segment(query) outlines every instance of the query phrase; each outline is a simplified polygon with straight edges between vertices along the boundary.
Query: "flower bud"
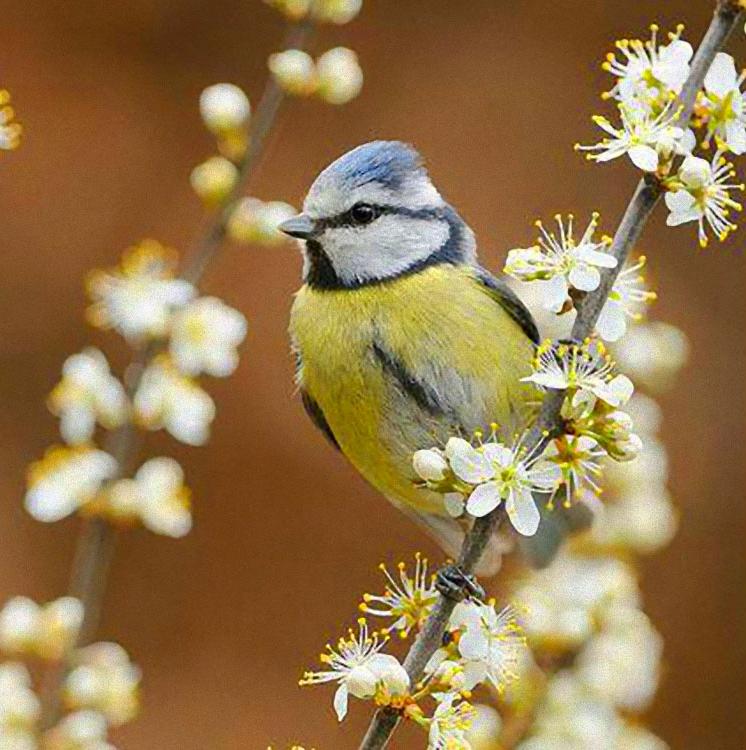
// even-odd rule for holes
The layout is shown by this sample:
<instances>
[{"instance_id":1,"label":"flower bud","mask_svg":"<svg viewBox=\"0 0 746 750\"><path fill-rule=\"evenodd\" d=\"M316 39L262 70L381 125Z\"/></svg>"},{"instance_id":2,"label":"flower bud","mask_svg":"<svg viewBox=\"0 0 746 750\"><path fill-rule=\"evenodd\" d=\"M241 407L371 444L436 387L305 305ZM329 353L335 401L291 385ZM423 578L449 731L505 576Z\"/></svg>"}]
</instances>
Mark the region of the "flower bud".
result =
<instances>
[{"instance_id":1,"label":"flower bud","mask_svg":"<svg viewBox=\"0 0 746 750\"><path fill-rule=\"evenodd\" d=\"M415 451L413 458L413 467L417 474L423 479L427 481L438 482L444 478L448 465L441 453L433 449Z\"/></svg>"},{"instance_id":2,"label":"flower bud","mask_svg":"<svg viewBox=\"0 0 746 750\"><path fill-rule=\"evenodd\" d=\"M278 245L287 241L287 237L276 229L280 224L298 213L293 207L281 201L264 202L255 198L244 198L237 205L228 221L227 230L230 237L237 242L246 243L255 243L270 246Z\"/></svg>"},{"instance_id":3,"label":"flower bud","mask_svg":"<svg viewBox=\"0 0 746 750\"><path fill-rule=\"evenodd\" d=\"M318 93L321 98L330 103L339 105L347 103L353 99L360 93L363 83L363 72L359 64L357 56L353 51L343 47L339 47L328 51L319 58L316 64L318 75Z\"/></svg>"},{"instance_id":4,"label":"flower bud","mask_svg":"<svg viewBox=\"0 0 746 750\"><path fill-rule=\"evenodd\" d=\"M362 0L315 0L312 5L312 15L315 20L322 23L330 23L338 25L342 25L347 23L353 19L360 11L362 7Z\"/></svg>"},{"instance_id":5,"label":"flower bud","mask_svg":"<svg viewBox=\"0 0 746 750\"><path fill-rule=\"evenodd\" d=\"M394 656L386 654L379 654L371 663L370 668L377 678L384 686L389 693L396 696L404 695L409 691L410 685L410 679L405 669Z\"/></svg>"},{"instance_id":6,"label":"flower bud","mask_svg":"<svg viewBox=\"0 0 746 750\"><path fill-rule=\"evenodd\" d=\"M445 455L450 461L456 455L465 451L471 451L472 446L469 442L462 438L454 437L450 437L445 448Z\"/></svg>"},{"instance_id":7,"label":"flower bud","mask_svg":"<svg viewBox=\"0 0 746 750\"><path fill-rule=\"evenodd\" d=\"M238 169L231 161L220 156L213 156L194 168L190 176L190 182L195 192L207 206L214 206L219 204L229 196L235 185L238 178Z\"/></svg>"},{"instance_id":8,"label":"flower bud","mask_svg":"<svg viewBox=\"0 0 746 750\"><path fill-rule=\"evenodd\" d=\"M289 94L296 96L306 96L312 94L317 88L317 78L316 67L310 55L304 51L295 49L290 49L285 51L270 55L268 62L269 69L280 87Z\"/></svg>"},{"instance_id":9,"label":"flower bud","mask_svg":"<svg viewBox=\"0 0 746 750\"><path fill-rule=\"evenodd\" d=\"M250 116L250 103L245 93L238 86L227 83L220 83L210 86L202 91L199 102L201 115L206 127L213 133L220 136L245 127Z\"/></svg>"},{"instance_id":10,"label":"flower bud","mask_svg":"<svg viewBox=\"0 0 746 750\"><path fill-rule=\"evenodd\" d=\"M679 170L679 176L683 183L688 187L694 189L700 188L710 180L711 176L711 169L710 165L706 160L699 157L692 156L688 156L682 164Z\"/></svg>"}]
</instances>

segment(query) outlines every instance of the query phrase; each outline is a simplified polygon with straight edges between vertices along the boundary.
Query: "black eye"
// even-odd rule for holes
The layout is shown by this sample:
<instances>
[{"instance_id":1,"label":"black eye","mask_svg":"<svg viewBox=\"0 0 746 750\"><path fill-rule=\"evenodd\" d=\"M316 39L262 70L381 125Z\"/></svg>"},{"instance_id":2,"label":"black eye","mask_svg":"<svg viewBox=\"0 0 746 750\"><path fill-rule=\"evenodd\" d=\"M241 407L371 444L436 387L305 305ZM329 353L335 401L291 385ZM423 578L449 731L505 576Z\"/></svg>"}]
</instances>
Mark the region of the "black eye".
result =
<instances>
[{"instance_id":1,"label":"black eye","mask_svg":"<svg viewBox=\"0 0 746 750\"><path fill-rule=\"evenodd\" d=\"M363 203L357 203L350 210L351 217L354 223L361 225L369 224L371 222L377 217L378 213L375 207L369 204Z\"/></svg>"}]
</instances>

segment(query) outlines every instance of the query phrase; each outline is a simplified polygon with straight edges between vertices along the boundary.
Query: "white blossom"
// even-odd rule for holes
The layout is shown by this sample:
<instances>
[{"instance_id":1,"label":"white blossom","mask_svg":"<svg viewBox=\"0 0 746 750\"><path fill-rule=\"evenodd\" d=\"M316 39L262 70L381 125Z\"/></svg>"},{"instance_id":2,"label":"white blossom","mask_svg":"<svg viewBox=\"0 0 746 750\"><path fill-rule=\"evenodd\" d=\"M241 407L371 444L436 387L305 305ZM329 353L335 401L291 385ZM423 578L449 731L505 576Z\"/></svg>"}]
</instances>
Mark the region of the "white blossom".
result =
<instances>
[{"instance_id":1,"label":"white blossom","mask_svg":"<svg viewBox=\"0 0 746 750\"><path fill-rule=\"evenodd\" d=\"M74 512L79 508L94 499L104 482L114 477L118 470L118 464L112 456L101 450L85 447L68 448L57 446L48 450L44 457L30 467L27 490L24 502L26 510L37 520L44 522L58 521Z\"/></svg>"},{"instance_id":2,"label":"white blossom","mask_svg":"<svg viewBox=\"0 0 746 750\"><path fill-rule=\"evenodd\" d=\"M113 429L123 424L128 415L128 402L124 388L118 379L111 374L106 357L96 348L91 347L71 356L63 363L62 379L49 395L49 407L54 414L60 417L60 432L66 443L73 445L87 442L92 438L97 421L107 429Z\"/></svg>"},{"instance_id":3,"label":"white blossom","mask_svg":"<svg viewBox=\"0 0 746 750\"><path fill-rule=\"evenodd\" d=\"M443 479L448 468L448 463L441 452L435 449L424 449L416 451L413 455L413 467L415 471L423 480L431 482L438 482Z\"/></svg>"},{"instance_id":4,"label":"white blossom","mask_svg":"<svg viewBox=\"0 0 746 750\"><path fill-rule=\"evenodd\" d=\"M746 152L746 101L741 89L746 73L737 74L734 58L723 52L718 51L706 75L704 82L705 95L699 99L699 106L703 109L706 116L708 137L716 137L733 153L739 155Z\"/></svg>"},{"instance_id":5,"label":"white blossom","mask_svg":"<svg viewBox=\"0 0 746 750\"><path fill-rule=\"evenodd\" d=\"M579 345L560 343L544 342L537 351L533 375L522 378L522 382L530 382L547 389L588 391L598 398L613 406L621 406L629 400L634 390L632 382L623 374L614 374L615 367L614 363L599 343Z\"/></svg>"},{"instance_id":6,"label":"white blossom","mask_svg":"<svg viewBox=\"0 0 746 750\"><path fill-rule=\"evenodd\" d=\"M606 341L611 342L619 340L627 331L629 320L639 322L642 318L645 305L656 299L656 294L646 288L645 279L641 272L646 262L645 256L641 256L637 261L628 265L618 274L608 298L601 311L595 329L599 336Z\"/></svg>"},{"instance_id":7,"label":"white blossom","mask_svg":"<svg viewBox=\"0 0 746 750\"><path fill-rule=\"evenodd\" d=\"M469 601L458 604L449 621L449 627L458 629L461 633L458 642L458 652L463 660L464 686L465 690L471 690L479 684L489 682L498 692L502 692L505 686L517 678L517 670L526 647L522 628L518 625L516 610L509 606L498 612L493 605Z\"/></svg>"},{"instance_id":8,"label":"white blossom","mask_svg":"<svg viewBox=\"0 0 746 750\"><path fill-rule=\"evenodd\" d=\"M409 576L406 565L402 562L397 565L398 577L392 576L385 565L378 566L386 578L384 595L365 594L361 610L367 614L382 617L392 618L394 621L385 631L397 631L403 637L408 636L412 629L421 625L429 614L439 595L435 586L434 575L429 573L427 560L418 553L415 557L415 569L413 575Z\"/></svg>"},{"instance_id":9,"label":"white blossom","mask_svg":"<svg viewBox=\"0 0 746 750\"><path fill-rule=\"evenodd\" d=\"M238 355L237 348L245 338L247 330L247 323L244 316L215 297L201 297L187 305L174 316L169 344L171 356L177 368L186 375L193 376L204 373L217 377L226 377L234 372L238 364Z\"/></svg>"},{"instance_id":10,"label":"white blossom","mask_svg":"<svg viewBox=\"0 0 746 750\"><path fill-rule=\"evenodd\" d=\"M650 99L665 100L667 92L679 94L689 74L693 48L689 43L679 38L684 27L678 27L676 34L671 34L669 44L660 45L657 38L658 26L651 25L651 39L644 42L638 39L617 41L616 46L622 56L621 60L613 54L609 54L603 68L618 79L609 94L622 101L629 101L639 99L646 101Z\"/></svg>"},{"instance_id":11,"label":"white blossom","mask_svg":"<svg viewBox=\"0 0 746 750\"><path fill-rule=\"evenodd\" d=\"M729 218L731 211L740 211L743 207L730 196L731 191L743 190L743 184L731 182L736 175L731 165L722 155L722 151L718 150L709 164L702 158L691 156L687 157L679 170L680 188L665 193L665 203L669 210L667 221L668 226L675 226L694 221L698 224L698 237L700 245L704 247L708 245L707 224L721 242L737 227Z\"/></svg>"},{"instance_id":12,"label":"white blossom","mask_svg":"<svg viewBox=\"0 0 746 750\"><path fill-rule=\"evenodd\" d=\"M327 644L327 652L321 655L320 660L328 666L327 670L319 672L306 672L299 684L308 685L337 681L338 685L333 701L334 709L340 722L344 719L348 710L348 699L350 695L362 699L369 699L376 695L379 690L385 690L390 696L401 695L409 690L409 679L406 672L395 657L380 652L385 644L376 633L370 634L365 619L360 619L358 633L350 630L347 639L339 639L336 649Z\"/></svg>"},{"instance_id":13,"label":"white blossom","mask_svg":"<svg viewBox=\"0 0 746 750\"><path fill-rule=\"evenodd\" d=\"M227 83L219 83L210 86L203 90L200 96L199 105L202 118L207 128L215 134L221 136L245 128L248 122L251 111L249 100L241 88L233 84Z\"/></svg>"},{"instance_id":14,"label":"white blossom","mask_svg":"<svg viewBox=\"0 0 746 750\"><path fill-rule=\"evenodd\" d=\"M319 22L324 23L332 23L338 25L344 25L356 17L362 8L363 0L311 0L311 10L313 18Z\"/></svg>"},{"instance_id":15,"label":"white blossom","mask_svg":"<svg viewBox=\"0 0 746 750\"><path fill-rule=\"evenodd\" d=\"M188 488L183 484L184 476L183 471L178 463L169 457L151 458L141 466L132 479L121 479L113 484L107 494L107 500L110 510L114 517L139 519L144 526L155 533L177 538L187 535L192 526Z\"/></svg>"},{"instance_id":16,"label":"white blossom","mask_svg":"<svg viewBox=\"0 0 746 750\"><path fill-rule=\"evenodd\" d=\"M134 411L139 422L148 429L165 429L178 440L189 445L203 445L209 437L209 427L215 415L215 405L210 396L191 379L186 377L179 372L168 357L159 356L146 368L134 397Z\"/></svg>"},{"instance_id":17,"label":"white blossom","mask_svg":"<svg viewBox=\"0 0 746 750\"><path fill-rule=\"evenodd\" d=\"M5 89L0 89L0 150L4 150L8 151L16 149L20 142L20 137L22 130L21 126L16 122L14 122L15 113L10 103L10 94Z\"/></svg>"},{"instance_id":18,"label":"white blossom","mask_svg":"<svg viewBox=\"0 0 746 750\"><path fill-rule=\"evenodd\" d=\"M466 511L476 517L486 516L505 500L505 508L512 525L522 535L530 536L536 533L540 520L540 515L532 493L551 493L559 478L559 470L557 466L541 459L541 457L526 451L519 441L510 448L498 442L487 442L475 448L464 440L451 454L450 465L457 477L474 486L466 503Z\"/></svg>"},{"instance_id":19,"label":"white blossom","mask_svg":"<svg viewBox=\"0 0 746 750\"><path fill-rule=\"evenodd\" d=\"M74 645L84 617L84 607L78 599L71 597L62 597L42 606L27 597L18 596L8 600L0 612L0 648L7 653L36 655L46 659L59 659Z\"/></svg>"},{"instance_id":20,"label":"white blossom","mask_svg":"<svg viewBox=\"0 0 746 750\"><path fill-rule=\"evenodd\" d=\"M41 716L41 703L31 687L31 676L23 664L15 662L0 663L0 746L5 750L37 750L36 733L36 726Z\"/></svg>"},{"instance_id":21,"label":"white blossom","mask_svg":"<svg viewBox=\"0 0 746 750\"><path fill-rule=\"evenodd\" d=\"M136 340L146 337L160 337L166 335L169 329L172 312L187 303L195 294L194 287L187 281L174 278L175 254L153 240L146 240L124 253L120 266L106 271L99 270L91 272L87 281L88 292L93 302L87 312L89 320L93 325L103 328L113 328L130 340Z\"/></svg>"},{"instance_id":22,"label":"white blossom","mask_svg":"<svg viewBox=\"0 0 746 750\"><path fill-rule=\"evenodd\" d=\"M580 291L592 291L599 287L601 268L615 268L619 262L605 250L608 244L606 240L594 241L593 237L598 224L598 214L594 213L582 236L576 240L573 229L574 216L569 215L566 226L561 216L556 216L558 235L544 228L542 222L535 222L540 232L537 245L527 248L519 248L509 251L505 267L505 273L521 281L540 281L546 309L559 313L565 306L571 287Z\"/></svg>"},{"instance_id":23,"label":"white blossom","mask_svg":"<svg viewBox=\"0 0 746 750\"><path fill-rule=\"evenodd\" d=\"M618 107L621 119L621 127L616 127L605 117L596 114L592 119L607 135L600 143L590 146L575 145L577 150L587 152L586 156L590 161L605 162L627 155L635 166L646 172L654 172L658 170L661 156L668 158L674 153L683 154L687 152L691 145L684 130L674 125L678 116L678 111L672 111L672 104L667 104L659 114L654 114L636 102L621 102Z\"/></svg>"},{"instance_id":24,"label":"white blossom","mask_svg":"<svg viewBox=\"0 0 746 750\"><path fill-rule=\"evenodd\" d=\"M458 697L452 693L441 695L430 723L428 738L428 750L447 750L458 749L469 750L470 746L467 742L466 735L474 716L473 707L467 702L462 700L456 704Z\"/></svg>"},{"instance_id":25,"label":"white blossom","mask_svg":"<svg viewBox=\"0 0 746 750\"><path fill-rule=\"evenodd\" d=\"M327 102L337 105L345 104L355 98L361 91L363 84L363 72L356 55L353 51L343 47L338 47L328 51L320 56L316 62L316 68L318 79L317 90L318 96Z\"/></svg>"},{"instance_id":26,"label":"white blossom","mask_svg":"<svg viewBox=\"0 0 746 750\"><path fill-rule=\"evenodd\" d=\"M112 726L119 726L130 721L137 715L139 708L139 688L141 673L138 667L131 663L126 651L118 644L111 642L99 642L83 648L76 653L73 667L66 677L63 690L66 702L73 708L92 709L101 713Z\"/></svg>"},{"instance_id":27,"label":"white blossom","mask_svg":"<svg viewBox=\"0 0 746 750\"><path fill-rule=\"evenodd\" d=\"M502 728L502 723L500 715L494 708L485 704L475 704L474 709L474 716L464 738L472 750L494 750L498 745Z\"/></svg>"}]
</instances>

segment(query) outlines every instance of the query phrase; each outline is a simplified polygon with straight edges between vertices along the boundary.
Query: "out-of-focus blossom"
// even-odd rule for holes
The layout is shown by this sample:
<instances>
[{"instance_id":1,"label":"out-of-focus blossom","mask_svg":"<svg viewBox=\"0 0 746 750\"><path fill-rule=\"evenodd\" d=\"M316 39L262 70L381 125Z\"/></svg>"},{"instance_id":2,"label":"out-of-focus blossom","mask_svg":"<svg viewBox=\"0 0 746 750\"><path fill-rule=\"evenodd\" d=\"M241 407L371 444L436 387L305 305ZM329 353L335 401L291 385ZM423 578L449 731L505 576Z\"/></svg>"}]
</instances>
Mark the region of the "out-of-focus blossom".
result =
<instances>
[{"instance_id":1,"label":"out-of-focus blossom","mask_svg":"<svg viewBox=\"0 0 746 750\"><path fill-rule=\"evenodd\" d=\"M313 59L307 52L297 49L289 49L282 52L272 54L268 59L268 66L271 73L280 87L287 93L294 96L307 96L312 94L316 91L318 84L316 65Z\"/></svg>"},{"instance_id":2,"label":"out-of-focus blossom","mask_svg":"<svg viewBox=\"0 0 746 750\"><path fill-rule=\"evenodd\" d=\"M704 116L706 120L708 139L716 138L736 155L746 153L746 104L744 94L740 91L744 80L744 73L738 74L733 57L723 52L718 51L706 75L704 82L705 95L700 95L697 105L698 114Z\"/></svg>"},{"instance_id":3,"label":"out-of-focus blossom","mask_svg":"<svg viewBox=\"0 0 746 750\"><path fill-rule=\"evenodd\" d=\"M454 693L442 695L430 723L428 738L428 750L449 750L469 747L467 743L467 734L475 715L473 707L466 701L462 700Z\"/></svg>"},{"instance_id":4,"label":"out-of-focus blossom","mask_svg":"<svg viewBox=\"0 0 746 750\"><path fill-rule=\"evenodd\" d=\"M587 342L581 345L545 341L537 350L533 375L522 378L522 382L531 382L543 388L560 390L587 391L614 407L622 406L632 395L634 387L629 378L621 374L614 374L615 365L600 342Z\"/></svg>"},{"instance_id":5,"label":"out-of-focus blossom","mask_svg":"<svg viewBox=\"0 0 746 750\"><path fill-rule=\"evenodd\" d=\"M107 734L108 726L106 717L96 711L83 709L74 712L66 716L53 728L44 735L43 750L115 750L114 746L107 742Z\"/></svg>"},{"instance_id":6,"label":"out-of-focus blossom","mask_svg":"<svg viewBox=\"0 0 746 750\"><path fill-rule=\"evenodd\" d=\"M645 277L641 272L646 262L645 256L641 256L637 261L628 265L618 274L608 298L602 309L596 324L596 331L601 338L608 342L618 341L627 331L629 320L638 322L642 319L645 306L656 299L656 293L648 290L645 283Z\"/></svg>"},{"instance_id":7,"label":"out-of-focus blossom","mask_svg":"<svg viewBox=\"0 0 746 750\"><path fill-rule=\"evenodd\" d=\"M656 34L660 28L654 23L651 27L651 38L644 42L638 39L625 39L617 42L616 46L622 57L618 58L613 53L609 54L602 68L618 79L609 95L619 100L628 102L636 99L644 102L659 101L666 101L669 93L679 94L690 72L690 61L693 55L692 45L680 38L684 26L678 26L675 33L669 35L669 44L660 45Z\"/></svg>"},{"instance_id":8,"label":"out-of-focus blossom","mask_svg":"<svg viewBox=\"0 0 746 750\"><path fill-rule=\"evenodd\" d=\"M205 125L210 131L219 136L223 136L237 130L245 129L249 120L251 111L249 99L240 87L229 83L218 83L205 88L200 95L199 105L202 118Z\"/></svg>"},{"instance_id":9,"label":"out-of-focus blossom","mask_svg":"<svg viewBox=\"0 0 746 750\"><path fill-rule=\"evenodd\" d=\"M220 205L231 193L238 179L238 169L233 162L221 156L212 156L192 170L190 177L190 183L195 192L208 207Z\"/></svg>"},{"instance_id":10,"label":"out-of-focus blossom","mask_svg":"<svg viewBox=\"0 0 746 750\"><path fill-rule=\"evenodd\" d=\"M667 455L665 446L655 438L647 436L644 441L641 449L634 461L626 463L607 462L604 467L605 486L620 494L645 489L649 492L658 492L664 488L667 481L669 472Z\"/></svg>"},{"instance_id":11,"label":"out-of-focus blossom","mask_svg":"<svg viewBox=\"0 0 746 750\"><path fill-rule=\"evenodd\" d=\"M680 187L665 193L665 203L669 210L667 221L668 226L676 226L695 221L698 225L698 238L701 246L706 247L709 241L706 224L719 240L723 241L737 226L729 219L730 211L740 211L743 207L729 195L733 191L743 191L743 184L732 182L736 174L731 163L723 157L722 151L718 150L709 164L706 160L692 156L687 157L679 169Z\"/></svg>"},{"instance_id":12,"label":"out-of-focus blossom","mask_svg":"<svg viewBox=\"0 0 746 750\"><path fill-rule=\"evenodd\" d=\"M70 447L54 446L47 451L42 459L32 464L28 472L28 487L24 502L26 510L37 520L44 522L58 521L74 512L79 508L94 499L104 482L114 477L119 469L115 459L106 452L89 447Z\"/></svg>"},{"instance_id":13,"label":"out-of-focus blossom","mask_svg":"<svg viewBox=\"0 0 746 750\"><path fill-rule=\"evenodd\" d=\"M167 355L160 355L145 369L134 398L134 412L139 423L148 429L155 430L163 428L179 441L195 446L204 444L209 437L209 427L215 415L215 405L210 396L191 379L181 374Z\"/></svg>"},{"instance_id":14,"label":"out-of-focus blossom","mask_svg":"<svg viewBox=\"0 0 746 750\"><path fill-rule=\"evenodd\" d=\"M87 289L93 303L88 309L87 316L92 325L102 328L113 328L130 340L136 340L146 337L161 337L168 333L172 312L190 301L195 295L194 287L186 281L174 277L176 253L154 240L146 240L124 252L120 265L107 271L97 270L90 273L87 282Z\"/></svg>"},{"instance_id":15,"label":"out-of-focus blossom","mask_svg":"<svg viewBox=\"0 0 746 750\"><path fill-rule=\"evenodd\" d=\"M339 722L344 719L348 710L348 699L350 695L362 699L370 699L384 691L386 699L404 695L409 690L409 679L406 672L395 657L380 653L385 643L374 633L370 634L365 619L360 619L358 633L350 630L347 638L339 639L336 650L327 644L327 652L321 654L320 659L329 669L319 672L306 672L300 682L301 685L311 685L329 682L337 682L338 686L333 703Z\"/></svg>"},{"instance_id":16,"label":"out-of-focus blossom","mask_svg":"<svg viewBox=\"0 0 746 750\"><path fill-rule=\"evenodd\" d=\"M15 113L13 109L10 105L10 95L7 90L0 89L0 150L13 150L17 148L20 142L20 137L22 130L21 125L14 121Z\"/></svg>"},{"instance_id":17,"label":"out-of-focus blossom","mask_svg":"<svg viewBox=\"0 0 746 750\"><path fill-rule=\"evenodd\" d=\"M633 607L614 612L615 620L601 633L594 636L579 654L575 668L578 678L596 695L620 709L641 713L647 707L657 689L662 648L662 639L643 612Z\"/></svg>"},{"instance_id":18,"label":"out-of-focus blossom","mask_svg":"<svg viewBox=\"0 0 746 750\"><path fill-rule=\"evenodd\" d=\"M638 602L638 587L633 574L625 564L612 557L584 557L562 550L547 569L535 573L514 595L515 601L523 613L522 622L530 643L553 648L573 648L585 642L592 634L605 610L621 603L634 607Z\"/></svg>"},{"instance_id":19,"label":"out-of-focus blossom","mask_svg":"<svg viewBox=\"0 0 746 750\"><path fill-rule=\"evenodd\" d=\"M339 47L330 50L320 56L316 63L317 85L317 93L320 98L329 103L339 105L347 103L359 95L363 85L364 75L356 54L351 50L343 47Z\"/></svg>"},{"instance_id":20,"label":"out-of-focus blossom","mask_svg":"<svg viewBox=\"0 0 746 750\"><path fill-rule=\"evenodd\" d=\"M122 479L114 483L106 494L106 501L109 512L116 518L140 520L144 526L155 533L177 538L186 535L191 528L192 522L190 510L190 491L183 483L184 475L180 465L173 459L162 457L149 460L140 467L132 479Z\"/></svg>"},{"instance_id":21,"label":"out-of-focus blossom","mask_svg":"<svg viewBox=\"0 0 746 750\"><path fill-rule=\"evenodd\" d=\"M131 720L137 715L139 708L139 687L141 676L139 668L132 664L125 650L118 644L111 642L99 642L78 650L75 655L74 666L65 679L63 693L66 703L73 709L91 709L101 713L111 726L119 726Z\"/></svg>"},{"instance_id":22,"label":"out-of-focus blossom","mask_svg":"<svg viewBox=\"0 0 746 750\"><path fill-rule=\"evenodd\" d=\"M626 336L614 344L613 354L620 367L629 374L639 384L655 393L660 392L670 386L674 378L688 358L690 346L687 337L679 328L664 322L656 321L635 325Z\"/></svg>"},{"instance_id":23,"label":"out-of-focus blossom","mask_svg":"<svg viewBox=\"0 0 746 750\"><path fill-rule=\"evenodd\" d=\"M657 483L653 482L650 488L633 489L612 502L607 503L598 508L590 533L590 539L599 546L614 549L630 550L642 554L647 554L663 548L671 541L678 527L678 516L668 493L657 487Z\"/></svg>"},{"instance_id":24,"label":"out-of-focus blossom","mask_svg":"<svg viewBox=\"0 0 746 750\"><path fill-rule=\"evenodd\" d=\"M244 316L215 297L200 297L187 305L174 316L169 344L171 356L176 367L184 374L194 376L204 373L217 377L226 377L234 372L238 364L238 355L237 348L245 338L247 330L247 322Z\"/></svg>"},{"instance_id":25,"label":"out-of-focus blossom","mask_svg":"<svg viewBox=\"0 0 746 750\"><path fill-rule=\"evenodd\" d=\"M313 20L322 23L330 23L340 25L348 23L359 13L362 7L362 0L265 0L265 2L279 11L292 21L298 21L310 15Z\"/></svg>"},{"instance_id":26,"label":"out-of-focus blossom","mask_svg":"<svg viewBox=\"0 0 746 750\"><path fill-rule=\"evenodd\" d=\"M406 566L402 561L398 565L398 579L391 575L385 565L381 564L380 569L385 576L386 584L383 595L365 594L360 608L364 613L380 617L392 618L394 622L384 631L396 631L403 637L407 637L413 628L419 628L427 618L439 595L434 583L434 576L428 572L428 563L418 552L415 557L415 569L411 578L407 571Z\"/></svg>"},{"instance_id":27,"label":"out-of-focus blossom","mask_svg":"<svg viewBox=\"0 0 746 750\"><path fill-rule=\"evenodd\" d=\"M7 653L33 655L46 659L60 659L75 643L84 615L83 605L78 599L71 597L62 597L41 606L28 597L17 596L9 600L0 612L0 648Z\"/></svg>"},{"instance_id":28,"label":"out-of-focus blossom","mask_svg":"<svg viewBox=\"0 0 746 750\"><path fill-rule=\"evenodd\" d=\"M498 712L493 708L485 704L475 704L474 709L474 714L465 736L466 743L473 750L496 750L499 746L499 740L502 727L502 721Z\"/></svg>"},{"instance_id":29,"label":"out-of-focus blossom","mask_svg":"<svg viewBox=\"0 0 746 750\"><path fill-rule=\"evenodd\" d=\"M566 307L571 289L587 292L595 290L600 285L600 268L615 268L618 263L615 257L606 252L608 240L593 241L598 224L599 215L594 213L582 236L576 240L573 227L574 216L568 216L567 225L559 214L555 217L559 231L558 235L546 229L540 221L535 222L540 232L537 244L527 248L518 248L509 251L504 272L520 281L539 281L543 305L546 309L559 313Z\"/></svg>"},{"instance_id":30,"label":"out-of-focus blossom","mask_svg":"<svg viewBox=\"0 0 746 750\"><path fill-rule=\"evenodd\" d=\"M656 172L661 164L661 156L669 157L674 154L686 154L691 148L686 131L674 124L677 120L678 113L669 103L658 114L654 114L636 102L622 102L619 106L622 127L616 127L606 117L598 115L593 116L593 122L606 133L607 137L603 138L599 143L589 146L576 145L576 150L586 152L586 158L600 163L610 161L626 154L635 166L646 172Z\"/></svg>"},{"instance_id":31,"label":"out-of-focus blossom","mask_svg":"<svg viewBox=\"0 0 746 750\"><path fill-rule=\"evenodd\" d=\"M281 233L277 227L282 223L296 214L296 210L288 204L280 201L265 202L254 198L245 198L238 202L229 219L227 227L228 234L233 240L243 243L253 243L269 246L277 246L287 241L287 236Z\"/></svg>"},{"instance_id":32,"label":"out-of-focus blossom","mask_svg":"<svg viewBox=\"0 0 746 750\"><path fill-rule=\"evenodd\" d=\"M37 750L36 734L38 721L41 715L41 703L31 687L31 677L24 664L13 662L0 663L0 746L5 750Z\"/></svg>"},{"instance_id":33,"label":"out-of-focus blossom","mask_svg":"<svg viewBox=\"0 0 746 750\"><path fill-rule=\"evenodd\" d=\"M661 739L644 727L636 724L628 723L623 726L620 733L615 750L669 750L669 746Z\"/></svg>"},{"instance_id":34,"label":"out-of-focus blossom","mask_svg":"<svg viewBox=\"0 0 746 750\"><path fill-rule=\"evenodd\" d=\"M128 415L128 403L124 388L118 379L111 374L106 357L96 348L91 347L71 356L63 363L62 379L50 394L48 402L50 410L60 418L60 432L66 442L73 445L87 442L92 438L97 421L107 429L113 429L122 425Z\"/></svg>"}]
</instances>

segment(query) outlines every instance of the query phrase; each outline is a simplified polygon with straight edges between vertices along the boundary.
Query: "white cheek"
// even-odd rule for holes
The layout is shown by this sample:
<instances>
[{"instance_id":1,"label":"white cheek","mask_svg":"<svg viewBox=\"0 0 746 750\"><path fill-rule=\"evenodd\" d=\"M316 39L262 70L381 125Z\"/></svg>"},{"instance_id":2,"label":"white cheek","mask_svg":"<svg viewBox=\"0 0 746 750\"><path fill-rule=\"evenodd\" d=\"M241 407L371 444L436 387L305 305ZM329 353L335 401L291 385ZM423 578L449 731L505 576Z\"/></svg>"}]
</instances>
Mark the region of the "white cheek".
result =
<instances>
[{"instance_id":1,"label":"white cheek","mask_svg":"<svg viewBox=\"0 0 746 750\"><path fill-rule=\"evenodd\" d=\"M424 260L441 248L448 240L450 228L447 222L442 220L408 218L398 215L383 215L369 226L356 228L335 228L327 230L321 238L321 243L337 274L343 282L353 283L357 281L391 277Z\"/></svg>"}]
</instances>

